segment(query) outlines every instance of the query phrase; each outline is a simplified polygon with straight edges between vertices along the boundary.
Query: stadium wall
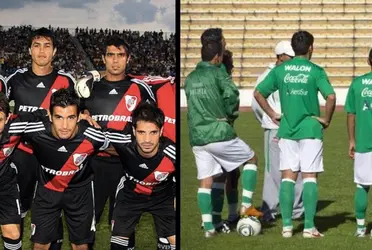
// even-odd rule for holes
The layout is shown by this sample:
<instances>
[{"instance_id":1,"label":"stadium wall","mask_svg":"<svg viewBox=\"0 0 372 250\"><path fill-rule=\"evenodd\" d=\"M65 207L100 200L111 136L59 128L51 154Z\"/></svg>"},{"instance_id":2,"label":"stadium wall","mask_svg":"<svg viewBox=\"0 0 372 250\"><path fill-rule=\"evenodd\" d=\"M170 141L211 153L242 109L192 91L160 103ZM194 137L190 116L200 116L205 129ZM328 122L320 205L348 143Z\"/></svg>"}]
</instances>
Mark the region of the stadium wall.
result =
<instances>
[{"instance_id":1,"label":"stadium wall","mask_svg":"<svg viewBox=\"0 0 372 250\"><path fill-rule=\"evenodd\" d=\"M250 107L251 105L252 100L253 96L253 88L242 88L244 89L240 89L240 106L243 107ZM336 97L337 98L336 105L339 106L343 106L345 102L348 89L348 87L337 87L336 89L335 87ZM187 107L187 103L185 94L184 89L181 89L181 107ZM322 96L319 93L319 97L320 105L323 106L325 105L325 102Z\"/></svg>"}]
</instances>

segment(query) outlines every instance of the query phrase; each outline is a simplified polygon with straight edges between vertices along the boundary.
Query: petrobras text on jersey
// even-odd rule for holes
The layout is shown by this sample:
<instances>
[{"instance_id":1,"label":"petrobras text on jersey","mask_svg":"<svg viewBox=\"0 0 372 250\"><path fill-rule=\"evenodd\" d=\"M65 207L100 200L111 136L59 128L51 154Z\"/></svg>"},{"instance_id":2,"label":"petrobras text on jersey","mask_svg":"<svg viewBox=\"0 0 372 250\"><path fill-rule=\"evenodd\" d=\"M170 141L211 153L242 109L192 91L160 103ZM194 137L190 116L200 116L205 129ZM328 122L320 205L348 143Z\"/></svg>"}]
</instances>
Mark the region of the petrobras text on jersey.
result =
<instances>
[{"instance_id":1,"label":"petrobras text on jersey","mask_svg":"<svg viewBox=\"0 0 372 250\"><path fill-rule=\"evenodd\" d=\"M292 75L289 73L287 73L284 79L284 83L302 83L306 84L308 80L309 75L304 74Z\"/></svg>"},{"instance_id":2,"label":"petrobras text on jersey","mask_svg":"<svg viewBox=\"0 0 372 250\"><path fill-rule=\"evenodd\" d=\"M20 105L18 111L27 112L33 112L37 110L38 109L42 109L41 107L31 106L24 105Z\"/></svg>"},{"instance_id":3,"label":"petrobras text on jersey","mask_svg":"<svg viewBox=\"0 0 372 250\"><path fill-rule=\"evenodd\" d=\"M307 66L301 65L303 66L295 65L285 65L285 71L301 71L310 72L311 70L311 66Z\"/></svg>"},{"instance_id":4,"label":"petrobras text on jersey","mask_svg":"<svg viewBox=\"0 0 372 250\"><path fill-rule=\"evenodd\" d=\"M66 176L73 175L79 171L80 171L80 168L76 170L64 171L57 170L59 171L57 171L53 169L48 168L42 165L41 164L42 169L47 173L58 176Z\"/></svg>"},{"instance_id":5,"label":"petrobras text on jersey","mask_svg":"<svg viewBox=\"0 0 372 250\"><path fill-rule=\"evenodd\" d=\"M176 119L175 119L165 116L165 120L163 120L167 123L174 124L176 123Z\"/></svg>"},{"instance_id":6,"label":"petrobras text on jersey","mask_svg":"<svg viewBox=\"0 0 372 250\"><path fill-rule=\"evenodd\" d=\"M93 115L92 118L93 119L97 121L115 121L128 122L132 122L132 117L130 116L111 115Z\"/></svg>"},{"instance_id":7,"label":"petrobras text on jersey","mask_svg":"<svg viewBox=\"0 0 372 250\"><path fill-rule=\"evenodd\" d=\"M367 87L366 87L362 90L361 97L372 97L372 89L370 89Z\"/></svg>"},{"instance_id":8,"label":"petrobras text on jersey","mask_svg":"<svg viewBox=\"0 0 372 250\"><path fill-rule=\"evenodd\" d=\"M147 186L151 186L159 184L161 182L147 182L141 181L137 179L132 176L128 175L128 173L125 173L125 174L128 180L129 179L131 181L133 181L141 185Z\"/></svg>"}]
</instances>

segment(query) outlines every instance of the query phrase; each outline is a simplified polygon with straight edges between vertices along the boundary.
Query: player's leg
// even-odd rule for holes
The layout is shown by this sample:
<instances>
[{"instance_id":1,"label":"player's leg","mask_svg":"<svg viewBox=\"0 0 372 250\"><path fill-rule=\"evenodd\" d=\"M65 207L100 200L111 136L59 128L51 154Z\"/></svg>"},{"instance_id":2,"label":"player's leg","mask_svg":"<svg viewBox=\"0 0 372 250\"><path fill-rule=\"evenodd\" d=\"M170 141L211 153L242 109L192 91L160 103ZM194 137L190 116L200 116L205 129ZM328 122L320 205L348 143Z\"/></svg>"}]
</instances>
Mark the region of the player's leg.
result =
<instances>
[{"instance_id":1,"label":"player's leg","mask_svg":"<svg viewBox=\"0 0 372 250\"><path fill-rule=\"evenodd\" d=\"M96 229L95 225L94 200L94 186L93 181L88 184L83 186L71 188L66 189L62 201L62 208L64 213L69 234L69 239L71 243L73 249L88 249L88 244L93 242Z\"/></svg>"},{"instance_id":2,"label":"player's leg","mask_svg":"<svg viewBox=\"0 0 372 250\"><path fill-rule=\"evenodd\" d=\"M34 242L34 249L49 249L51 242L55 241L59 238L59 234L58 230L60 221L61 209L61 201L63 193L54 191L46 188L42 185L38 183L35 193L35 197L32 204L31 211L31 241Z\"/></svg>"},{"instance_id":3,"label":"player's leg","mask_svg":"<svg viewBox=\"0 0 372 250\"><path fill-rule=\"evenodd\" d=\"M160 237L167 238L171 246L167 249L172 249L172 250L176 248L176 236L175 238L176 230L176 214L174 208L174 196L164 193L158 195L152 198L149 202L147 211L152 214L157 234ZM161 250L163 249L158 247L157 250Z\"/></svg>"},{"instance_id":4,"label":"player's leg","mask_svg":"<svg viewBox=\"0 0 372 250\"><path fill-rule=\"evenodd\" d=\"M279 199L280 207L282 218L282 236L286 238L288 237L292 237L293 231L292 214L294 199L294 188L298 173L300 169L300 151L299 142L295 140L285 139L280 139L278 144L280 149L280 170L282 173L282 178L280 186L279 195Z\"/></svg>"},{"instance_id":5,"label":"player's leg","mask_svg":"<svg viewBox=\"0 0 372 250\"><path fill-rule=\"evenodd\" d=\"M227 178L225 187L226 189L226 194L228 206L228 218L227 220L229 225L234 226L236 225L240 217L238 211L238 194L239 196L238 187L240 175L240 170L241 169L237 168L236 169L228 173L227 174Z\"/></svg>"},{"instance_id":6,"label":"player's leg","mask_svg":"<svg viewBox=\"0 0 372 250\"><path fill-rule=\"evenodd\" d=\"M366 211L368 203L368 194L372 180L372 174L370 168L372 161L372 152L366 153L355 153L354 164L354 182L357 184L354 199L355 213L357 225L357 229L355 235L355 236L360 237L364 237L366 233L365 219Z\"/></svg>"},{"instance_id":7,"label":"player's leg","mask_svg":"<svg viewBox=\"0 0 372 250\"><path fill-rule=\"evenodd\" d=\"M211 154L206 151L204 146L194 146L192 149L194 154L197 168L198 176L196 177L200 180L200 184L197 195L198 200L198 204L201 214L205 233L205 237L212 237L215 233L215 229L212 222L212 207L211 192L213 181L213 177L217 176L223 173L220 164L218 164Z\"/></svg>"},{"instance_id":8,"label":"player's leg","mask_svg":"<svg viewBox=\"0 0 372 250\"><path fill-rule=\"evenodd\" d=\"M226 173L224 173L219 176L213 178L212 190L211 191L212 211L212 221L215 228L219 228L223 227L222 214L223 207L224 201L224 191L225 187Z\"/></svg>"},{"instance_id":9,"label":"player's leg","mask_svg":"<svg viewBox=\"0 0 372 250\"><path fill-rule=\"evenodd\" d=\"M2 175L0 179L0 220L2 236L4 247L5 250L14 250L22 248L22 239L20 236L20 227L21 217L18 185L17 184L16 173L15 169L7 168Z\"/></svg>"},{"instance_id":10,"label":"player's leg","mask_svg":"<svg viewBox=\"0 0 372 250\"><path fill-rule=\"evenodd\" d=\"M237 168L241 165L243 165L242 182L243 190L243 194L241 207L240 212L241 215L254 216L262 216L262 213L256 210L253 206L252 201L252 197L256 187L257 179L257 158L255 154L245 142L238 138L235 139L223 142L219 142L206 145L206 148L210 154L211 153L216 160L227 172L231 172Z\"/></svg>"},{"instance_id":11,"label":"player's leg","mask_svg":"<svg viewBox=\"0 0 372 250\"><path fill-rule=\"evenodd\" d=\"M132 199L133 191L123 190L123 186L118 190L116 198L116 202L113 213L113 217L111 226L112 228L111 242L110 249L113 250L133 250L134 248L129 246L129 237L133 234L142 214L145 210L148 204L146 204L147 200Z\"/></svg>"},{"instance_id":12,"label":"player's leg","mask_svg":"<svg viewBox=\"0 0 372 250\"><path fill-rule=\"evenodd\" d=\"M274 221L278 206L279 206L279 200L278 196L281 180L281 173L279 169L280 159L280 151L277 138L276 139L277 130L273 129L266 129L264 133L265 169L263 190L263 194L262 198L263 202L262 204L261 211L264 213L263 218L264 221L269 223Z\"/></svg>"},{"instance_id":13,"label":"player's leg","mask_svg":"<svg viewBox=\"0 0 372 250\"><path fill-rule=\"evenodd\" d=\"M304 209L305 219L304 226L303 237L308 238L319 238L323 236L323 235L319 233L315 226L314 221L316 210L318 198L318 192L317 177L318 173L323 172L323 142L318 139L304 139L299 141L300 147L300 162L303 181L303 195Z\"/></svg>"}]
</instances>

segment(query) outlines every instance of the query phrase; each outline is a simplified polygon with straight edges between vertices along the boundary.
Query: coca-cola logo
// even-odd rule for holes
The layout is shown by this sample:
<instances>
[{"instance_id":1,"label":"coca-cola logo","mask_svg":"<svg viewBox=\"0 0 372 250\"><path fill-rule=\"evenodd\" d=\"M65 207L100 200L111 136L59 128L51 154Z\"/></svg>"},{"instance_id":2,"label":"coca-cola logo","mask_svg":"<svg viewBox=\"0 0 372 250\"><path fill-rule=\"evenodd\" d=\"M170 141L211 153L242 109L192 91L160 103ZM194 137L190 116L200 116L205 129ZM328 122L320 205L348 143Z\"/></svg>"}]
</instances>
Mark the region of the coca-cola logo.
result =
<instances>
[{"instance_id":1,"label":"coca-cola logo","mask_svg":"<svg viewBox=\"0 0 372 250\"><path fill-rule=\"evenodd\" d=\"M372 90L367 87L363 89L361 95L361 97L372 97Z\"/></svg>"},{"instance_id":2,"label":"coca-cola logo","mask_svg":"<svg viewBox=\"0 0 372 250\"><path fill-rule=\"evenodd\" d=\"M309 75L301 74L303 73L296 75L292 75L289 73L287 73L284 79L284 83L302 83L306 84L308 80Z\"/></svg>"}]
</instances>

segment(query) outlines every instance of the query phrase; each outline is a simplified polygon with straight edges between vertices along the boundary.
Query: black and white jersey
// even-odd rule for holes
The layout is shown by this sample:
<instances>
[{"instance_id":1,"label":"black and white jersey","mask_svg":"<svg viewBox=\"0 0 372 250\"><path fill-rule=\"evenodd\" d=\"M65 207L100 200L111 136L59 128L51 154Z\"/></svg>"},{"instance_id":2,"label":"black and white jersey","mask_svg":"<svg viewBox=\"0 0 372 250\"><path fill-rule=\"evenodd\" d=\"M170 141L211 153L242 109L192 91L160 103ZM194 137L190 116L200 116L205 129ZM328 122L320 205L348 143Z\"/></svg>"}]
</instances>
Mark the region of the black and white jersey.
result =
<instances>
[{"instance_id":1,"label":"black and white jersey","mask_svg":"<svg viewBox=\"0 0 372 250\"><path fill-rule=\"evenodd\" d=\"M131 136L120 133L110 131L105 133L118 154L125 173L125 182L118 184L123 186L124 190L133 191L140 194L149 195L156 194L161 192L168 193L175 196L176 147L174 143L169 139L165 137L161 138L158 151L154 157L146 158L140 155L137 149L137 145L135 141L131 142Z\"/></svg>"},{"instance_id":2,"label":"black and white jersey","mask_svg":"<svg viewBox=\"0 0 372 250\"><path fill-rule=\"evenodd\" d=\"M33 148L33 152L40 164L39 177L39 183L52 190L59 192L63 192L66 188L84 185L88 183L92 178L92 170L87 164L89 157L99 151L108 148L109 142L103 132L90 126L86 121L79 122L77 134L73 138L64 140L54 137L51 130L52 126L48 116L46 110L39 110L32 113L25 113L16 118L10 125L9 130L9 135L20 135L25 139L30 142Z\"/></svg>"}]
</instances>

